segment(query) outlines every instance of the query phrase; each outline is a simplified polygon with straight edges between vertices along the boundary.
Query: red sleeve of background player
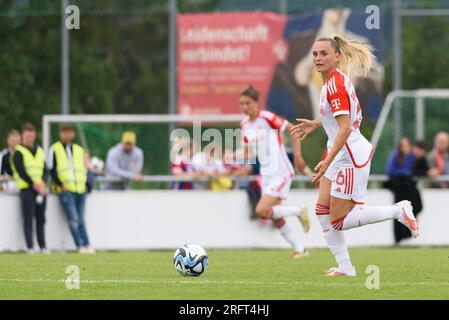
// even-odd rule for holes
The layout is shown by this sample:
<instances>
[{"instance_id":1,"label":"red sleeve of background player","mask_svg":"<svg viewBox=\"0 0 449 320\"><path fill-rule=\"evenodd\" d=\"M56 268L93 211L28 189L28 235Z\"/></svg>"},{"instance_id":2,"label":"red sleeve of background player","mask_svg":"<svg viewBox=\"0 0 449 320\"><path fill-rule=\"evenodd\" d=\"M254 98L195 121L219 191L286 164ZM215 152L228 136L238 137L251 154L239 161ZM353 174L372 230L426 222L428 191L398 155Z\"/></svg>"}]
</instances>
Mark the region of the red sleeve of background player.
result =
<instances>
[{"instance_id":1,"label":"red sleeve of background player","mask_svg":"<svg viewBox=\"0 0 449 320\"><path fill-rule=\"evenodd\" d=\"M278 130L284 131L288 123L286 120L279 116L269 111L268 111L262 110L264 111L260 111L259 117L260 117L266 120L271 127L271 128L276 129L280 129Z\"/></svg>"},{"instance_id":2,"label":"red sleeve of background player","mask_svg":"<svg viewBox=\"0 0 449 320\"><path fill-rule=\"evenodd\" d=\"M336 117L340 115L350 114L350 102L349 95L345 87L343 74L336 73L328 80L327 85L327 99L331 107L333 116Z\"/></svg>"}]
</instances>

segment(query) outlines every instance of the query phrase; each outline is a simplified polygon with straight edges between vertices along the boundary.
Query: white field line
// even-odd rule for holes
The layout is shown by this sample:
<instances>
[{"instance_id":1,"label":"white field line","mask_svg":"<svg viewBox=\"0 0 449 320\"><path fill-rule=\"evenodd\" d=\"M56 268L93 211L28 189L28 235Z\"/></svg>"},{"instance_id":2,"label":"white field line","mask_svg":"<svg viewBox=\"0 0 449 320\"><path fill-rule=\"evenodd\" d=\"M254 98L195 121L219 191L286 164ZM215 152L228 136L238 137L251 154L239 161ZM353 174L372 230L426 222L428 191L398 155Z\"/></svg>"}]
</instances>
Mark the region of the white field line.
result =
<instances>
[{"instance_id":1,"label":"white field line","mask_svg":"<svg viewBox=\"0 0 449 320\"><path fill-rule=\"evenodd\" d=\"M333 282L327 283L319 283L315 281L281 282L259 281L235 281L225 280L221 281L215 280L202 280L198 279L186 280L152 280L130 279L115 279L93 280L84 280L80 279L79 284L158 284L201 284L205 285L210 284L219 285L217 284L230 285L263 285L278 286L299 285L297 286L306 285L310 285L320 287L343 286L359 286L364 287L364 282L345 282L337 283ZM416 286L449 286L449 282L435 282L437 283L429 282L381 282L381 286L407 286L411 287ZM8 278L0 278L0 282L33 283L65 283L66 279L30 279ZM73 278L69 281L73 282Z\"/></svg>"}]
</instances>

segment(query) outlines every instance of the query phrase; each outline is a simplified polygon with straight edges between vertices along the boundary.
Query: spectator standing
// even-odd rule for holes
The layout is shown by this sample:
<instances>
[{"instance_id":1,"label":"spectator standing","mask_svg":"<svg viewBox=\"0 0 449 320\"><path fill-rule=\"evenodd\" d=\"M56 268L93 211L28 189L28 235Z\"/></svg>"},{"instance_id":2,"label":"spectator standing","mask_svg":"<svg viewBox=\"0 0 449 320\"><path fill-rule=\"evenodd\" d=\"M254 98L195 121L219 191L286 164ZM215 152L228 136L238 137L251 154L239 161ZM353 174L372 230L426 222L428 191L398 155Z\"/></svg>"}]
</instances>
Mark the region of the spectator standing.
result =
<instances>
[{"instance_id":1,"label":"spectator standing","mask_svg":"<svg viewBox=\"0 0 449 320\"><path fill-rule=\"evenodd\" d=\"M427 159L430 169L428 173L429 177L438 177L442 175L449 175L449 134L443 131L438 133L437 133L434 139L434 146L433 150L428 153ZM449 188L449 182L436 182L432 183L432 187L439 188Z\"/></svg>"},{"instance_id":2,"label":"spectator standing","mask_svg":"<svg viewBox=\"0 0 449 320\"><path fill-rule=\"evenodd\" d=\"M33 220L36 219L36 228L37 238L41 253L49 253L46 247L44 226L45 222L46 196L47 193L46 184L48 173L45 163L45 154L41 147L35 143L36 139L36 133L34 125L27 123L23 125L22 134L22 144L16 145L13 157L12 167L13 175L20 190L20 198L22 213L24 224L24 231L27 249L27 253L31 254L35 253L33 241Z\"/></svg>"},{"instance_id":3,"label":"spectator standing","mask_svg":"<svg viewBox=\"0 0 449 320\"><path fill-rule=\"evenodd\" d=\"M415 156L412 150L412 146L410 141L406 136L400 139L397 149L393 152L389 158L386 170L389 177L388 186L392 191L394 195L395 203L404 200L409 200L412 204L415 217L422 211L422 203L420 193L416 186L416 182L413 178L413 172L415 165ZM412 235L408 228L396 220L394 222L394 230L395 242L397 243L406 238L410 238Z\"/></svg>"},{"instance_id":4,"label":"spectator standing","mask_svg":"<svg viewBox=\"0 0 449 320\"><path fill-rule=\"evenodd\" d=\"M123 190L130 189L132 181L140 181L144 178L141 173L143 168L144 155L142 150L136 146L136 134L131 131L125 131L122 136L122 142L113 147L108 151L106 163L106 178L118 178L122 180L118 182L109 182L105 184L104 189L111 190Z\"/></svg>"},{"instance_id":5,"label":"spectator standing","mask_svg":"<svg viewBox=\"0 0 449 320\"><path fill-rule=\"evenodd\" d=\"M7 138L7 147L0 152L0 172L4 185L1 186L0 189L6 191L15 191L17 188L15 181L9 179L13 176L11 165L12 158L15 148L15 146L21 143L21 136L19 131L14 129L9 132Z\"/></svg>"},{"instance_id":6,"label":"spectator standing","mask_svg":"<svg viewBox=\"0 0 449 320\"><path fill-rule=\"evenodd\" d=\"M414 143L413 149L413 153L415 158L415 164L413 170L413 175L417 177L426 177L429 170L429 166L426 157L426 149L427 149L425 141L419 140Z\"/></svg>"},{"instance_id":7,"label":"spectator standing","mask_svg":"<svg viewBox=\"0 0 449 320\"><path fill-rule=\"evenodd\" d=\"M80 145L73 143L75 136L75 131L72 125L68 124L64 124L60 126L59 135L59 140L52 145L49 151L48 160L48 166L55 188L64 211L68 219L70 230L77 248L80 253L95 253L95 251L90 245L85 222L85 206L87 191L87 180L86 156L84 150Z\"/></svg>"}]
</instances>

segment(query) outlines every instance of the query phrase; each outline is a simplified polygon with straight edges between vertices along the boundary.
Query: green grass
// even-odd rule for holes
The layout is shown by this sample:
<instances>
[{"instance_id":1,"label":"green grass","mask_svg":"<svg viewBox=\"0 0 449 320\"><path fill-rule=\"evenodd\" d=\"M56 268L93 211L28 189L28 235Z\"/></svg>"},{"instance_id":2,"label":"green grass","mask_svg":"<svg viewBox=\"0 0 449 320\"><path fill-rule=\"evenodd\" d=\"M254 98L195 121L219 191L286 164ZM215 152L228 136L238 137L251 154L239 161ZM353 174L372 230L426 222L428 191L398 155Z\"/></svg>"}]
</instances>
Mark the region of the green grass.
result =
<instances>
[{"instance_id":1,"label":"green grass","mask_svg":"<svg viewBox=\"0 0 449 320\"><path fill-rule=\"evenodd\" d=\"M347 277L329 278L323 276L323 271L335 265L333 258L328 250L322 249L311 250L310 258L297 261L290 260L290 250L209 250L209 264L204 274L197 278L183 277L178 274L172 264L172 251L101 252L91 256L68 253L55 253L48 255L0 254L0 299L265 299L449 299L449 248L355 248L350 250L352 260L358 272L357 277L351 278ZM65 285L66 269L70 265L78 265L81 281L79 290L68 290ZM365 271L368 265L377 265L380 270L380 289L367 289L365 282L369 276Z\"/></svg>"}]
</instances>

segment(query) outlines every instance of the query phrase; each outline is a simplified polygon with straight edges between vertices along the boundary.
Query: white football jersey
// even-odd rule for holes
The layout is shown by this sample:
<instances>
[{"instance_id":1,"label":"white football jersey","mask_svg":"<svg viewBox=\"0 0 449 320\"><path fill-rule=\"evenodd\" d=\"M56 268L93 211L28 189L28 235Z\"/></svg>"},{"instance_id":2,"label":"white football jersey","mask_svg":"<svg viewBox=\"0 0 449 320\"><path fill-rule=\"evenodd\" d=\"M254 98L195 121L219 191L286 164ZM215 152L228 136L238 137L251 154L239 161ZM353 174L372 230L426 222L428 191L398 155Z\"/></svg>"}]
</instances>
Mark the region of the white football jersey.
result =
<instances>
[{"instance_id":1,"label":"white football jersey","mask_svg":"<svg viewBox=\"0 0 449 320\"><path fill-rule=\"evenodd\" d=\"M284 132L288 122L279 116L269 111L261 110L254 121L250 121L248 116L243 120L240 125L241 126L244 143L247 143L254 153L256 152L260 165L260 174L263 176L294 176L294 170L292 165L287 156L282 140L282 132Z\"/></svg>"},{"instance_id":2,"label":"white football jersey","mask_svg":"<svg viewBox=\"0 0 449 320\"><path fill-rule=\"evenodd\" d=\"M324 84L322 88L320 99L320 110L323 127L328 137L327 148L330 150L333 146L334 141L337 135L339 128L338 124L335 118L340 115L349 115L352 131L345 144L335 159L335 161L346 160L350 160L355 167L361 168L368 164L372 156L374 150L371 144L361 133L359 129L362 121L362 113L355 89L349 77L337 69L332 74Z\"/></svg>"}]
</instances>

